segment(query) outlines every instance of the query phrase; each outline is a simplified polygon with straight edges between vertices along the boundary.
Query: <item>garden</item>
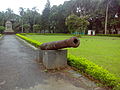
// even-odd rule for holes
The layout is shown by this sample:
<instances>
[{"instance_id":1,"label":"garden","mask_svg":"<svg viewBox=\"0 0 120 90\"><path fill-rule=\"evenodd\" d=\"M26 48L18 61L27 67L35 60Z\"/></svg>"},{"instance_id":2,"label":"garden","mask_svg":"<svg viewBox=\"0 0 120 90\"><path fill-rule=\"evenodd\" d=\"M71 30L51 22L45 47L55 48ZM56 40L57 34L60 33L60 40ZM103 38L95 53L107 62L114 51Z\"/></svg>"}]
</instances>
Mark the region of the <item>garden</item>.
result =
<instances>
[{"instance_id":1,"label":"garden","mask_svg":"<svg viewBox=\"0 0 120 90\"><path fill-rule=\"evenodd\" d=\"M116 86L119 81L120 73L119 68L120 68L119 64L120 65L119 59L120 57L119 53L120 51L120 37L116 37L100 36L82 36L83 37L79 38L80 40L80 46L77 48L68 48L68 64L74 67L75 67L80 70L80 72L86 73L87 74L91 76L97 80L103 83L107 86L111 87ZM32 34L28 33L30 34L17 34L17 35L26 40L32 44L36 46L38 46L43 43L54 41L62 40L67 39L75 35L65 34Z\"/></svg>"},{"instance_id":2,"label":"garden","mask_svg":"<svg viewBox=\"0 0 120 90\"><path fill-rule=\"evenodd\" d=\"M71 0L67 1L65 0L63 4L57 5L52 5L51 7L51 1L49 0L45 0L47 1L44 8L40 13L38 8L37 7L29 8L19 7L19 14L17 14L10 8L6 9L6 11L0 11L0 37L3 36L8 33L13 29L14 33L12 34L19 33L15 35L21 38L38 48L42 43L61 40L68 39L75 36L79 38L80 40L80 46L77 48L66 48L68 51L67 59L67 63L72 67L85 76L88 77L96 82L101 83L103 86L113 88L116 90L120 90L120 69L119 71L120 65L120 0ZM11 29L9 28L8 32L6 32L7 26L6 22L8 21L11 22ZM8 27L10 27L9 24ZM14 37L13 40L15 40Z\"/></svg>"}]
</instances>

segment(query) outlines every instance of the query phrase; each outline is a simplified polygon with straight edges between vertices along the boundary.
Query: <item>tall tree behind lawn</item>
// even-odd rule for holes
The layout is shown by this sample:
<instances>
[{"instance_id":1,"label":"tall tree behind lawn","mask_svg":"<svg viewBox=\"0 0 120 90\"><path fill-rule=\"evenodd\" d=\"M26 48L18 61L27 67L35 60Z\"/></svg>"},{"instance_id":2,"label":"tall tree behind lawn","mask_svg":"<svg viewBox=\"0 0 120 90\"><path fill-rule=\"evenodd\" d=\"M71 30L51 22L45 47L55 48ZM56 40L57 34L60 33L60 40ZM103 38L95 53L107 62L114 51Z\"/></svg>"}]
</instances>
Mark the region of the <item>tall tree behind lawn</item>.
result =
<instances>
[{"instance_id":1,"label":"tall tree behind lawn","mask_svg":"<svg viewBox=\"0 0 120 90\"><path fill-rule=\"evenodd\" d=\"M45 6L45 9L43 10L41 20L42 20L41 25L42 23L42 29L45 30L49 30L50 32L50 19L49 21L50 13L50 8L51 10L50 2L51 1L47 0L47 2Z\"/></svg>"},{"instance_id":2,"label":"tall tree behind lawn","mask_svg":"<svg viewBox=\"0 0 120 90\"><path fill-rule=\"evenodd\" d=\"M25 13L24 8L20 7L19 10L20 10L19 13L20 11L21 20L22 32L23 34L23 25L24 15Z\"/></svg>"},{"instance_id":3,"label":"tall tree behind lawn","mask_svg":"<svg viewBox=\"0 0 120 90\"><path fill-rule=\"evenodd\" d=\"M68 26L68 30L71 32L69 33L80 32L81 34L86 32L84 31L86 30L88 25L89 25L89 22L88 22L86 17L78 17L77 15L73 14L69 16L66 18L66 25Z\"/></svg>"}]
</instances>

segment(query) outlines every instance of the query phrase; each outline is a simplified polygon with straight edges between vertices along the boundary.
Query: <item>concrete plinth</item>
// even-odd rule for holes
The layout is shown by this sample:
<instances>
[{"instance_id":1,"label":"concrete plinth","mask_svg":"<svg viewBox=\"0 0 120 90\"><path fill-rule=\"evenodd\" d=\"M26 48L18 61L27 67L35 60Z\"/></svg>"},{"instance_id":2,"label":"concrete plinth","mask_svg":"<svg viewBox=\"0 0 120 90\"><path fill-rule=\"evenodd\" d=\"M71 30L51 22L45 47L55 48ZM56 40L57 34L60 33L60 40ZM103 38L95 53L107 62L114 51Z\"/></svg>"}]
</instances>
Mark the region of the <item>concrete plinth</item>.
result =
<instances>
[{"instance_id":1,"label":"concrete plinth","mask_svg":"<svg viewBox=\"0 0 120 90\"><path fill-rule=\"evenodd\" d=\"M38 62L41 62L42 64L43 60L43 50L38 50L37 53L38 56L37 57Z\"/></svg>"},{"instance_id":2,"label":"concrete plinth","mask_svg":"<svg viewBox=\"0 0 120 90\"><path fill-rule=\"evenodd\" d=\"M67 66L67 50L44 50L42 51L43 55L43 59L42 57L43 61L43 63L46 68L49 69L62 68Z\"/></svg>"}]
</instances>

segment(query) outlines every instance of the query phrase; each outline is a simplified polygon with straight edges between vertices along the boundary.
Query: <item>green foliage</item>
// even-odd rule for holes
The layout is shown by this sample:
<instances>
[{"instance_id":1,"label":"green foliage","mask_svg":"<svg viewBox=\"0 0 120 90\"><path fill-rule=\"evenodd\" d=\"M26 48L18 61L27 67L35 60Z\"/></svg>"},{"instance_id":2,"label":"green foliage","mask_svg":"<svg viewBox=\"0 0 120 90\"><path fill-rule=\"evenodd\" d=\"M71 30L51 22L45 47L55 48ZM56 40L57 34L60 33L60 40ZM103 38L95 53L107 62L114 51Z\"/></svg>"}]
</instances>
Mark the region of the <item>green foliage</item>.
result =
<instances>
[{"instance_id":1,"label":"green foliage","mask_svg":"<svg viewBox=\"0 0 120 90\"><path fill-rule=\"evenodd\" d=\"M0 38L2 35L3 34L0 34Z\"/></svg>"},{"instance_id":2,"label":"green foliage","mask_svg":"<svg viewBox=\"0 0 120 90\"><path fill-rule=\"evenodd\" d=\"M33 32L33 25L35 24L39 24L41 20L41 17L40 12L39 14L36 7L34 7L31 9L27 8L27 9L20 7L19 10L20 14L19 21L19 25L23 26L21 25L26 24L28 24L30 27L29 32ZM27 29L26 32L28 32Z\"/></svg>"},{"instance_id":3,"label":"green foliage","mask_svg":"<svg viewBox=\"0 0 120 90\"><path fill-rule=\"evenodd\" d=\"M29 30L30 26L29 24L25 24L24 23L23 28L27 30L28 28Z\"/></svg>"},{"instance_id":4,"label":"green foliage","mask_svg":"<svg viewBox=\"0 0 120 90\"><path fill-rule=\"evenodd\" d=\"M32 26L34 27L33 28L34 32L37 32L41 30L41 26L37 24Z\"/></svg>"},{"instance_id":5,"label":"green foliage","mask_svg":"<svg viewBox=\"0 0 120 90\"><path fill-rule=\"evenodd\" d=\"M28 24L24 24L23 27L25 31L25 32L29 32L30 30L30 25Z\"/></svg>"},{"instance_id":6,"label":"green foliage","mask_svg":"<svg viewBox=\"0 0 120 90\"><path fill-rule=\"evenodd\" d=\"M61 36L65 36L63 35L68 36L75 36L79 38L83 37L80 35L70 34L58 33L22 33L19 35L25 35L23 36L28 35L26 36L31 35L40 35L53 36L53 35L56 36L54 35Z\"/></svg>"},{"instance_id":7,"label":"green foliage","mask_svg":"<svg viewBox=\"0 0 120 90\"><path fill-rule=\"evenodd\" d=\"M79 20L78 16L77 16L73 14L71 15L66 18L66 22L65 22L68 27L69 32L73 33L74 32L75 32L79 26ZM78 27L77 26L78 24Z\"/></svg>"},{"instance_id":8,"label":"green foliage","mask_svg":"<svg viewBox=\"0 0 120 90\"><path fill-rule=\"evenodd\" d=\"M103 34L98 34L95 36L104 36L115 37L120 37L120 34L105 34L107 35Z\"/></svg>"},{"instance_id":9,"label":"green foliage","mask_svg":"<svg viewBox=\"0 0 120 90\"><path fill-rule=\"evenodd\" d=\"M112 89L114 90L120 90L120 84L117 84L119 85L115 85L117 86Z\"/></svg>"},{"instance_id":10,"label":"green foliage","mask_svg":"<svg viewBox=\"0 0 120 90\"><path fill-rule=\"evenodd\" d=\"M114 74L112 74L106 70L101 67L100 67L97 65L84 58L79 58L74 56L70 54L68 54L68 64L74 67L75 67L83 72L87 73L88 74L94 78L98 80L103 83L103 84L107 86L112 87L116 86L118 84L117 80L119 79L117 78L116 77Z\"/></svg>"},{"instance_id":11,"label":"green foliage","mask_svg":"<svg viewBox=\"0 0 120 90\"><path fill-rule=\"evenodd\" d=\"M2 32L6 29L5 28L4 26L0 26L0 33L4 33Z\"/></svg>"},{"instance_id":12,"label":"green foliage","mask_svg":"<svg viewBox=\"0 0 120 90\"><path fill-rule=\"evenodd\" d=\"M50 11L51 5L50 7L50 2L51 1L47 0L47 2L44 9L42 13L41 20L42 20L41 25L42 29L45 30L49 30L50 24L50 20L49 19L50 15Z\"/></svg>"},{"instance_id":13,"label":"green foliage","mask_svg":"<svg viewBox=\"0 0 120 90\"><path fill-rule=\"evenodd\" d=\"M81 32L81 33L85 32L85 29L86 31L88 24L89 26L89 23L86 19L86 17L79 17L76 15L73 14L71 15L66 18L66 22L65 22L68 27L68 28L71 33L76 32Z\"/></svg>"},{"instance_id":14,"label":"green foliage","mask_svg":"<svg viewBox=\"0 0 120 90\"><path fill-rule=\"evenodd\" d=\"M120 21L113 19L111 19L110 23L109 21L110 26L118 25Z\"/></svg>"},{"instance_id":15,"label":"green foliage","mask_svg":"<svg viewBox=\"0 0 120 90\"><path fill-rule=\"evenodd\" d=\"M16 35L30 43L36 47L39 47L42 43L35 40L33 40L22 35L18 34L16 34Z\"/></svg>"}]
</instances>

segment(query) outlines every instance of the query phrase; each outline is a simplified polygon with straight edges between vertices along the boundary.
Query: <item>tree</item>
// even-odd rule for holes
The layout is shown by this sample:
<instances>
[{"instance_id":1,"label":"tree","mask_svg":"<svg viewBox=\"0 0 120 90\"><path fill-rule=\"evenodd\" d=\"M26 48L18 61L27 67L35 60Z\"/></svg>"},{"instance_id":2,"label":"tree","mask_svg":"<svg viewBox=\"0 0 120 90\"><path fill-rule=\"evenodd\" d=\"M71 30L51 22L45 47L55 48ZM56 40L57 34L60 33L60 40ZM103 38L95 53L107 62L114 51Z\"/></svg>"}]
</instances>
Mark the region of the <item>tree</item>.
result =
<instances>
[{"instance_id":1,"label":"tree","mask_svg":"<svg viewBox=\"0 0 120 90\"><path fill-rule=\"evenodd\" d=\"M7 8L5 14L6 20L10 20L14 19L14 14L13 10L10 9L12 8Z\"/></svg>"},{"instance_id":2,"label":"tree","mask_svg":"<svg viewBox=\"0 0 120 90\"><path fill-rule=\"evenodd\" d=\"M76 32L85 33L85 29L86 31L88 24L89 26L89 23L86 19L86 17L79 17L76 15L73 14L71 15L66 18L66 24L68 27L68 29L71 33Z\"/></svg>"},{"instance_id":3,"label":"tree","mask_svg":"<svg viewBox=\"0 0 120 90\"><path fill-rule=\"evenodd\" d=\"M35 24L34 26L33 24L33 29L35 33L41 31L41 26L37 24Z\"/></svg>"},{"instance_id":4,"label":"tree","mask_svg":"<svg viewBox=\"0 0 120 90\"><path fill-rule=\"evenodd\" d=\"M107 34L108 29L109 31L109 33L111 28L109 22L110 20L111 22L111 19L115 18L116 12L117 14L119 9L120 3L119 5L119 0L102 0L101 5L100 4L101 8L99 8L102 12L102 14L104 17L105 18L103 22L104 22L104 34ZM106 9L103 9L104 8Z\"/></svg>"},{"instance_id":5,"label":"tree","mask_svg":"<svg viewBox=\"0 0 120 90\"><path fill-rule=\"evenodd\" d=\"M23 28L27 34L28 33L30 32L30 25L28 24L24 24L23 27Z\"/></svg>"},{"instance_id":6,"label":"tree","mask_svg":"<svg viewBox=\"0 0 120 90\"><path fill-rule=\"evenodd\" d=\"M49 30L50 32L50 18L49 20L50 16L50 8L51 10L50 2L51 1L47 0L47 2L45 6L45 8L42 13L41 20L42 20L41 25L43 30Z\"/></svg>"},{"instance_id":7,"label":"tree","mask_svg":"<svg viewBox=\"0 0 120 90\"><path fill-rule=\"evenodd\" d=\"M29 24L30 26L30 30L28 31L33 32L33 25L39 23L40 23L40 18L41 20L40 16L41 17L39 13L38 12L36 7L34 7L30 10L29 8L25 9L21 8L20 9L21 20L22 24Z\"/></svg>"},{"instance_id":8,"label":"tree","mask_svg":"<svg viewBox=\"0 0 120 90\"><path fill-rule=\"evenodd\" d=\"M24 17L23 17L25 13L24 10L25 9L21 7L19 8L20 12L19 10L20 13L22 25L21 24L22 28L22 33L23 31L23 23Z\"/></svg>"}]
</instances>

